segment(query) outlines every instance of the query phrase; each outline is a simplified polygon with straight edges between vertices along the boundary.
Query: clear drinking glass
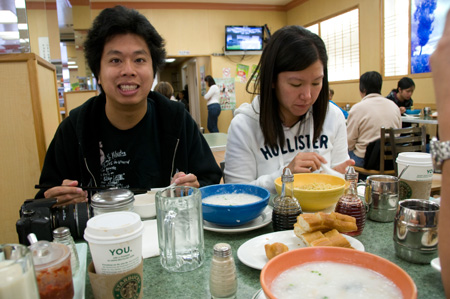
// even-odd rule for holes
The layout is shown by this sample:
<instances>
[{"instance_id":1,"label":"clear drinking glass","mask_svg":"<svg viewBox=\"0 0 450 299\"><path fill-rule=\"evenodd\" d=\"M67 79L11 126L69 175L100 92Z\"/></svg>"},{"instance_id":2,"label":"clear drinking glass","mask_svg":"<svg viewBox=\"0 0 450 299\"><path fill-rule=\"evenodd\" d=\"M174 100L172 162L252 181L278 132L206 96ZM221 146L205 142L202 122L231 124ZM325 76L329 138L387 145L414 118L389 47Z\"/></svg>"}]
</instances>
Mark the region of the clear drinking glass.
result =
<instances>
[{"instance_id":1,"label":"clear drinking glass","mask_svg":"<svg viewBox=\"0 0 450 299\"><path fill-rule=\"evenodd\" d=\"M37 284L34 267L33 265L31 251L26 246L19 244L0 244L0 298L11 298L32 299L39 298L39 294Z\"/></svg>"},{"instance_id":2,"label":"clear drinking glass","mask_svg":"<svg viewBox=\"0 0 450 299\"><path fill-rule=\"evenodd\" d=\"M201 193L197 188L184 186L177 186L167 188L156 193L156 203L158 236L161 265L170 272L184 272L193 270L201 266L204 260L204 247L203 224Z\"/></svg>"}]
</instances>

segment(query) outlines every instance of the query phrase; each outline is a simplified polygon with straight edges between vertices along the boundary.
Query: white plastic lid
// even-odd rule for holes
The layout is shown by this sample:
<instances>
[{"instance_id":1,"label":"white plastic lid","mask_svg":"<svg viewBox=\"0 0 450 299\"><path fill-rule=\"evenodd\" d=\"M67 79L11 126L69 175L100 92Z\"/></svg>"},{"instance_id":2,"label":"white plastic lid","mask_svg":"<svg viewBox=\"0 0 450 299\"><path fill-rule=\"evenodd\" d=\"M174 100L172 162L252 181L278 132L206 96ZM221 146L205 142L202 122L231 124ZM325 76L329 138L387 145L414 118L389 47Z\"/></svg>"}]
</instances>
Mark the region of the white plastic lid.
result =
<instances>
[{"instance_id":1,"label":"white plastic lid","mask_svg":"<svg viewBox=\"0 0 450 299\"><path fill-rule=\"evenodd\" d=\"M431 154L427 153L419 152L404 152L399 154L396 160L397 164L398 163L414 166L432 166L432 161Z\"/></svg>"},{"instance_id":2,"label":"white plastic lid","mask_svg":"<svg viewBox=\"0 0 450 299\"><path fill-rule=\"evenodd\" d=\"M112 212L98 215L88 220L84 235L85 240L91 243L95 243L108 244L127 241L133 239L142 234L144 225L140 217L137 213L124 211Z\"/></svg>"}]
</instances>

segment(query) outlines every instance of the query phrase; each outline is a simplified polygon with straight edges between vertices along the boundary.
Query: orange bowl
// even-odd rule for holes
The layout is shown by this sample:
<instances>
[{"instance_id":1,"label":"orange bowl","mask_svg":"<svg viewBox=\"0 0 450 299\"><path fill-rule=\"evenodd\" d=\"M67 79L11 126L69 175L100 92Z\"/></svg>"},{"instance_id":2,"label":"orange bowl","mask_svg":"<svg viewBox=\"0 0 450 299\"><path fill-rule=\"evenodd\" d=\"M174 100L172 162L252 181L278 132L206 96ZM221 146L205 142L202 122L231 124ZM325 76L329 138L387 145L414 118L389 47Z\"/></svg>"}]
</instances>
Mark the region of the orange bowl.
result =
<instances>
[{"instance_id":1,"label":"orange bowl","mask_svg":"<svg viewBox=\"0 0 450 299\"><path fill-rule=\"evenodd\" d=\"M293 267L312 262L322 262L327 261L347 264L359 266L365 268L370 269L381 274L393 282L401 291L404 299L417 299L417 289L415 284L411 277L402 269L393 263L381 257L372 254L351 249L332 247L309 247L307 248L301 248L289 251L277 256L269 261L264 267L260 275L260 282L264 292L267 297L273 299L277 299L271 291L271 287L273 280L279 276L283 272Z\"/></svg>"}]
</instances>

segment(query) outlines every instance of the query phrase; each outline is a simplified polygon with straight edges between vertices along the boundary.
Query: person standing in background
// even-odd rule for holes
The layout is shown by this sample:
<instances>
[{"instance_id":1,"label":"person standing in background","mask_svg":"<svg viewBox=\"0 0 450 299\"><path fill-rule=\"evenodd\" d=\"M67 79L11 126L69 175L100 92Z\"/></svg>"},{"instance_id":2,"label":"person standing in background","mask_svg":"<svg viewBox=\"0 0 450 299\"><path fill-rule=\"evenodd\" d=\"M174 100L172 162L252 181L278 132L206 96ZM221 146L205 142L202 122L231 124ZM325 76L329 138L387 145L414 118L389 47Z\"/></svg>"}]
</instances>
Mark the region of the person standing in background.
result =
<instances>
[{"instance_id":1,"label":"person standing in background","mask_svg":"<svg viewBox=\"0 0 450 299\"><path fill-rule=\"evenodd\" d=\"M208 132L212 133L219 132L217 124L219 116L221 112L220 101L220 92L219 88L216 84L212 76L209 75L205 77L205 81L209 88L208 92L203 96L207 101L208 114L207 123Z\"/></svg>"},{"instance_id":2,"label":"person standing in background","mask_svg":"<svg viewBox=\"0 0 450 299\"><path fill-rule=\"evenodd\" d=\"M398 81L397 89L393 89L386 97L395 103L399 108L402 115L406 110L411 108L413 105L412 95L415 89L415 83L410 77L404 77Z\"/></svg>"},{"instance_id":3,"label":"person standing in background","mask_svg":"<svg viewBox=\"0 0 450 299\"><path fill-rule=\"evenodd\" d=\"M450 146L450 117L450 84L447 83L450 76L450 10L447 14L445 27L441 38L434 53L430 56L430 63L434 85L437 110L440 117L438 117L438 124L439 136L444 149L443 154L448 156L440 158L443 159L441 167L442 177L440 212L439 218L438 229L439 243L438 241L439 256L441 267L441 276L447 299L450 298L450 233L449 229L450 225L450 162L448 162L449 155L448 154ZM432 157L436 158L434 152Z\"/></svg>"},{"instance_id":4,"label":"person standing in background","mask_svg":"<svg viewBox=\"0 0 450 299\"><path fill-rule=\"evenodd\" d=\"M176 98L177 100L178 101L184 104L185 105L185 109L189 112L189 105L185 98L185 91L183 90L184 91L179 91Z\"/></svg>"}]
</instances>

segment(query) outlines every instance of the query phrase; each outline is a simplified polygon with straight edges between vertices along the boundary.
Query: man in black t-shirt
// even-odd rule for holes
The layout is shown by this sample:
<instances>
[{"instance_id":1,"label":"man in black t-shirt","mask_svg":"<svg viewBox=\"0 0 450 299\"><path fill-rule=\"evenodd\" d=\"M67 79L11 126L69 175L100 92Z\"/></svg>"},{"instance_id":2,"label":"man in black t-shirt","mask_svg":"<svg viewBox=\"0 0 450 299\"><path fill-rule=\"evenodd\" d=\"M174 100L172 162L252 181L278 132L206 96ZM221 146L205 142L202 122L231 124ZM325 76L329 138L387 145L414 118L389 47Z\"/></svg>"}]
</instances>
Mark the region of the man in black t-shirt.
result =
<instances>
[{"instance_id":1,"label":"man in black t-shirt","mask_svg":"<svg viewBox=\"0 0 450 299\"><path fill-rule=\"evenodd\" d=\"M150 92L155 75L164 63L165 56L164 41L147 19L136 11L120 6L103 10L95 20L84 44L86 59L97 80L101 90L101 94L90 99L81 106L71 111L69 116L61 123L47 152L39 184L57 186L47 190L41 189L35 197L57 198L60 205L87 201L87 193L81 188L86 186L130 188L143 188L147 189L166 186L172 183L197 187L220 183L221 172L207 143L198 129L197 125L181 103L168 100L156 92Z\"/></svg>"}]
</instances>

